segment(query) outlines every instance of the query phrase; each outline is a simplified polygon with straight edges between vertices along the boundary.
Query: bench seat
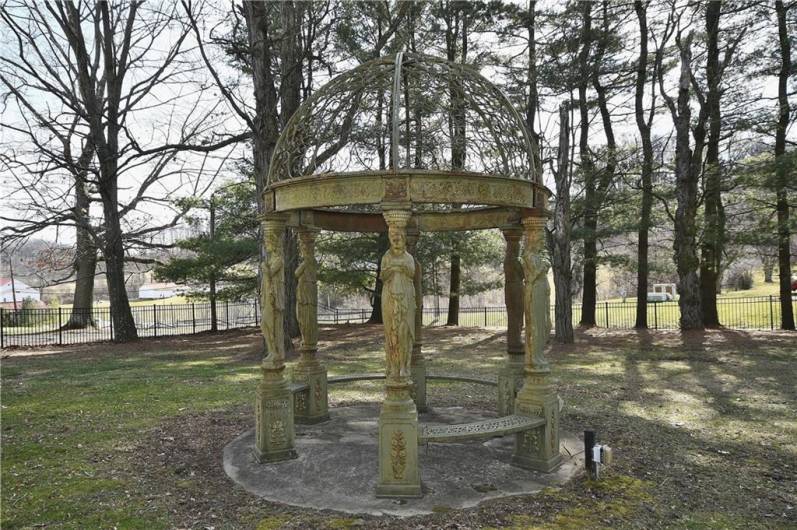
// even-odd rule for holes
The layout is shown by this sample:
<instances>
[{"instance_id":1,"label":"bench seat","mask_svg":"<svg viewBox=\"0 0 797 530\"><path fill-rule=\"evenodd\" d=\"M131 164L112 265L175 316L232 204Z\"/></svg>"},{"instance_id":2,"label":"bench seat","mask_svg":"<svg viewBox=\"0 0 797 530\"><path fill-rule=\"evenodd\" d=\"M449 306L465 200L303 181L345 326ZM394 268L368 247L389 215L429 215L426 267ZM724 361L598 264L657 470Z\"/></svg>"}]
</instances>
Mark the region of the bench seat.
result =
<instances>
[{"instance_id":1,"label":"bench seat","mask_svg":"<svg viewBox=\"0 0 797 530\"><path fill-rule=\"evenodd\" d=\"M466 441L487 439L504 436L533 429L545 425L545 418L518 415L509 415L504 417L489 419L471 423L447 425L419 425L419 443L456 443Z\"/></svg>"}]
</instances>

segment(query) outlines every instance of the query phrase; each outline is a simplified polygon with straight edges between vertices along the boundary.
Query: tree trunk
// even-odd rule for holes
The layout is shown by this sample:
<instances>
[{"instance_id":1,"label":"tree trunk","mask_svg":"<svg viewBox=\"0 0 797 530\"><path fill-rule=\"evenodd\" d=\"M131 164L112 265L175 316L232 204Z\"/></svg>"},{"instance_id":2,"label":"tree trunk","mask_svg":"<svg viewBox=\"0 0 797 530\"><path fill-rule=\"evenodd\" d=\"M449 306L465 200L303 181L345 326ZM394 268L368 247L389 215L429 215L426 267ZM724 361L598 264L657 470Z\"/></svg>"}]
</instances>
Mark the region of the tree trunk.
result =
<instances>
[{"instance_id":1,"label":"tree trunk","mask_svg":"<svg viewBox=\"0 0 797 530\"><path fill-rule=\"evenodd\" d=\"M781 309L781 329L794 330L795 325L791 294L791 267L788 189L790 175L785 164L786 140L786 135L790 114L787 85L791 69L790 42L786 19L786 8L781 0L777 0L775 4L778 22L780 50L781 54L781 67L778 80L778 92L779 110L775 146L777 213L778 242L779 290Z\"/></svg>"},{"instance_id":2,"label":"tree trunk","mask_svg":"<svg viewBox=\"0 0 797 530\"><path fill-rule=\"evenodd\" d=\"M589 149L589 114L587 96L587 88L590 77L588 74L590 49L592 44L592 11L592 2L582 2L582 11L581 48L578 61L582 75L579 80L578 89L580 121L579 151L584 179L584 247L581 326L591 327L596 325L595 309L596 293L597 246L595 233L597 228L597 216L594 166Z\"/></svg>"},{"instance_id":3,"label":"tree trunk","mask_svg":"<svg viewBox=\"0 0 797 530\"><path fill-rule=\"evenodd\" d=\"M773 283L773 276L775 261L769 257L762 258L762 262L764 277L764 283Z\"/></svg>"},{"instance_id":4,"label":"tree trunk","mask_svg":"<svg viewBox=\"0 0 797 530\"><path fill-rule=\"evenodd\" d=\"M570 232L571 228L570 209L570 191L571 179L569 167L570 156L569 139L570 132L569 123L569 113L566 103L561 103L559 110L560 128L558 152L558 170L555 174L556 190L556 199L554 209L554 228L552 236L554 285L555 291L555 339L561 343L573 343L574 339L572 322L571 269L571 253Z\"/></svg>"},{"instance_id":5,"label":"tree trunk","mask_svg":"<svg viewBox=\"0 0 797 530\"><path fill-rule=\"evenodd\" d=\"M707 88L706 101L709 126L704 175L704 231L701 248L700 283L703 324L708 327L716 327L720 326L717 308L717 289L724 238L724 211L721 192L721 172L719 158L719 147L721 127L720 117L720 73L718 40L719 22L722 2L709 2L706 6L705 24L707 43L707 53L706 74Z\"/></svg>"},{"instance_id":6,"label":"tree trunk","mask_svg":"<svg viewBox=\"0 0 797 530\"><path fill-rule=\"evenodd\" d=\"M280 12L282 35L280 46L280 68L281 80L279 92L280 102L280 121L282 129L300 105L302 77L302 61L303 53L301 39L302 2L285 1L280 4ZM296 316L297 290L297 279L293 273L299 265L298 239L294 229L288 227L286 231L284 247L285 265L285 307L284 334L286 341L286 351L290 351L292 347L291 338L300 337L298 321Z\"/></svg>"},{"instance_id":7,"label":"tree trunk","mask_svg":"<svg viewBox=\"0 0 797 530\"><path fill-rule=\"evenodd\" d=\"M648 327L647 318L647 297L649 277L649 235L652 200L653 149L651 139L650 123L644 119L644 88L646 80L648 53L648 33L646 5L637 0L634 5L639 23L640 35L640 53L637 65L637 70L635 96L635 116L642 143L643 157L641 172L641 185L642 191L640 217L638 231L636 309L635 328L643 329Z\"/></svg>"},{"instance_id":8,"label":"tree trunk","mask_svg":"<svg viewBox=\"0 0 797 530\"><path fill-rule=\"evenodd\" d=\"M446 326L459 326L460 289L461 279L461 259L459 254L453 253L451 257L449 296L448 312Z\"/></svg>"},{"instance_id":9,"label":"tree trunk","mask_svg":"<svg viewBox=\"0 0 797 530\"><path fill-rule=\"evenodd\" d=\"M115 183L103 186L103 205L105 221L103 255L105 260L106 278L109 294L115 341L121 343L138 339L137 331L130 306L125 284L124 265L125 254L122 239L122 233L118 214L117 189Z\"/></svg>"},{"instance_id":10,"label":"tree trunk","mask_svg":"<svg viewBox=\"0 0 797 530\"><path fill-rule=\"evenodd\" d=\"M696 249L696 221L699 172L695 170L695 156L690 148L690 121L691 117L690 96L691 34L681 49L681 67L675 124L676 128L676 192L677 206L674 225L674 259L679 279L678 284L680 318L679 322L681 330L703 329L698 272L699 262Z\"/></svg>"},{"instance_id":11,"label":"tree trunk","mask_svg":"<svg viewBox=\"0 0 797 530\"><path fill-rule=\"evenodd\" d=\"M92 312L93 306L94 281L95 277L97 260L97 249L89 228L89 214L90 200L85 188L84 178L77 177L75 183L75 205L73 209L76 227L75 274L76 278L71 313L63 329L82 329L95 324Z\"/></svg>"}]
</instances>

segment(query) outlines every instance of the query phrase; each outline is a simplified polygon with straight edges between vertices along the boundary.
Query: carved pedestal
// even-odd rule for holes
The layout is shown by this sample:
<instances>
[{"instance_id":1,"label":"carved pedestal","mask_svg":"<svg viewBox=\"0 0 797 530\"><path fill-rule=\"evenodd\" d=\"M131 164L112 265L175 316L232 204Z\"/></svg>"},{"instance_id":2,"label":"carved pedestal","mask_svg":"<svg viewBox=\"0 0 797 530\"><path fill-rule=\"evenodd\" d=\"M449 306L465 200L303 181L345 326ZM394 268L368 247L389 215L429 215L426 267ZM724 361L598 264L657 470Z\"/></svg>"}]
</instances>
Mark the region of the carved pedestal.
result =
<instances>
[{"instance_id":1,"label":"carved pedestal","mask_svg":"<svg viewBox=\"0 0 797 530\"><path fill-rule=\"evenodd\" d=\"M498 377L498 412L500 416L515 414L515 403L517 395L523 385L524 379L524 355L521 351L520 353L508 353L505 363L499 370Z\"/></svg>"},{"instance_id":2,"label":"carved pedestal","mask_svg":"<svg viewBox=\"0 0 797 530\"><path fill-rule=\"evenodd\" d=\"M308 385L308 390L296 393L294 397L294 415L296 423L305 424L313 424L329 420L327 382L327 369L316 358L316 352L301 350L301 360L294 366L292 379L294 383L303 383Z\"/></svg>"},{"instance_id":3,"label":"carved pedestal","mask_svg":"<svg viewBox=\"0 0 797 530\"><path fill-rule=\"evenodd\" d=\"M376 495L380 497L421 497L421 488L418 461L418 423L417 408L411 396L413 370L422 367L421 363L412 364L414 346L416 342L416 322L417 263L406 249L406 227L412 213L406 209L392 209L382 212L388 227L390 248L382 258L380 272L383 283L382 312L385 325L386 383L386 396L379 416L379 474ZM416 400L420 391L425 399L425 376L424 385L416 388Z\"/></svg>"},{"instance_id":4,"label":"carved pedestal","mask_svg":"<svg viewBox=\"0 0 797 530\"><path fill-rule=\"evenodd\" d=\"M262 368L263 376L257 387L255 408L256 424L255 456L259 462L273 462L297 457L294 446L293 398L283 374L284 365L274 366L264 363Z\"/></svg>"},{"instance_id":5,"label":"carved pedestal","mask_svg":"<svg viewBox=\"0 0 797 530\"><path fill-rule=\"evenodd\" d=\"M554 470L561 464L562 458L559 452L559 399L553 387L550 383L550 373L546 371L533 371L526 374L524 385L518 395L515 405L515 413L528 416L541 417L546 420L545 426L523 433L516 434L515 450L512 461L518 466L542 472L550 472Z\"/></svg>"},{"instance_id":6,"label":"carved pedestal","mask_svg":"<svg viewBox=\"0 0 797 530\"><path fill-rule=\"evenodd\" d=\"M551 330L549 309L550 295L547 274L550 266L544 253L543 234L545 220L540 218L523 218L524 242L521 261L524 279L523 294L525 329L525 357L524 382L515 401L515 414L545 418L545 423L542 427L517 435L513 460L518 466L548 473L558 467L561 462L559 451L559 401L550 377L550 368L544 352Z\"/></svg>"},{"instance_id":7,"label":"carved pedestal","mask_svg":"<svg viewBox=\"0 0 797 530\"><path fill-rule=\"evenodd\" d=\"M418 460L418 419L416 407L409 393L409 383L394 385L388 384L386 400L383 404L379 419L379 436L378 483L376 490L376 497L407 497L416 498L422 496Z\"/></svg>"}]
</instances>

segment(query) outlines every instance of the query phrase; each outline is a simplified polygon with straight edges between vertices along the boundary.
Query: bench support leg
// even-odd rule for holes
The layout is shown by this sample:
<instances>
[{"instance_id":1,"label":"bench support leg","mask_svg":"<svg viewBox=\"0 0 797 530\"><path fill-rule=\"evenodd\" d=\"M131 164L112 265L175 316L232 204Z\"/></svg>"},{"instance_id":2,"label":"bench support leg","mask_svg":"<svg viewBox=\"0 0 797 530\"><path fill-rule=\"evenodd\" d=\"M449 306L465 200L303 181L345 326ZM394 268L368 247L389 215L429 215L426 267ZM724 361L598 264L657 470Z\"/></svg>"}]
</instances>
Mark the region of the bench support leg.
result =
<instances>
[{"instance_id":1,"label":"bench support leg","mask_svg":"<svg viewBox=\"0 0 797 530\"><path fill-rule=\"evenodd\" d=\"M527 372L523 388L518 395L515 405L515 413L529 416L545 418L546 422L543 426L524 432L516 433L515 449L512 462L521 467L537 471L548 472L554 471L561 464L562 458L559 451L559 399L549 380L549 372L545 371Z\"/></svg>"},{"instance_id":2,"label":"bench support leg","mask_svg":"<svg viewBox=\"0 0 797 530\"><path fill-rule=\"evenodd\" d=\"M294 414L296 423L305 424L314 424L329 420L327 380L327 369L316 359L316 351L302 349L300 361L294 367L292 379L294 383L304 383L308 385L308 390L296 394L294 398Z\"/></svg>"}]
</instances>

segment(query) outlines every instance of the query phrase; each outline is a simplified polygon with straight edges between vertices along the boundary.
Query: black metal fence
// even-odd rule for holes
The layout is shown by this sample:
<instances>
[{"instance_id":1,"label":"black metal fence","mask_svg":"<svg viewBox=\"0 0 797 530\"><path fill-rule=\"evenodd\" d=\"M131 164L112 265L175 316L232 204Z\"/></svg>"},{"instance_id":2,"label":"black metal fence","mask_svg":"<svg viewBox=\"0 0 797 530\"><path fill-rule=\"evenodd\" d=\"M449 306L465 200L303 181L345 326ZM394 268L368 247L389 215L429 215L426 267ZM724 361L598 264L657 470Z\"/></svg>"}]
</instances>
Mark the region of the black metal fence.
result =
<instances>
[{"instance_id":1,"label":"black metal fence","mask_svg":"<svg viewBox=\"0 0 797 530\"><path fill-rule=\"evenodd\" d=\"M87 343L114 339L114 330L109 307L99 307L91 311L92 325L78 329L69 329L68 323L72 312L72 308L24 309L16 311L0 308L0 348ZM138 305L131 308L139 337L159 337L190 334L212 330L210 303L192 303L177 305ZM721 323L729 329L777 329L780 322L780 303L778 297L727 298L718 300L718 309ZM259 326L260 310L256 301L244 302L220 302L216 304L218 330ZM596 320L599 327L619 329L630 329L634 327L636 312L636 301L622 302L599 302L596 307ZM459 326L505 327L508 323L504 306L459 308ZM648 303L648 324L651 329L678 329L679 312L677 301ZM353 309L319 308L318 321L323 325L367 322L371 315L371 308ZM425 326L446 325L447 307L424 307L423 320ZM581 319L581 306L573 305L573 320L576 325Z\"/></svg>"},{"instance_id":2,"label":"black metal fence","mask_svg":"<svg viewBox=\"0 0 797 530\"><path fill-rule=\"evenodd\" d=\"M780 324L780 300L774 296L762 296L764 297L726 298L718 300L718 310L721 323L729 329L753 330L776 329ZM596 323L598 327L620 329L633 329L636 317L636 300L623 302L597 302L596 307ZM506 309L502 306L460 308L459 313L458 325L467 326L502 327L507 325ZM680 313L677 301L649 302L647 311L649 329L677 329ZM370 309L339 309L319 313L319 323L327 324L358 323L367 322L371 313ZM448 307L423 307L423 321L425 326L446 325ZM573 304L573 324L578 324L581 319L581 305ZM554 309L552 305L551 310L551 321L554 322Z\"/></svg>"},{"instance_id":3,"label":"black metal fence","mask_svg":"<svg viewBox=\"0 0 797 530\"><path fill-rule=\"evenodd\" d=\"M25 347L55 344L61 345L113 340L115 336L109 307L100 307L80 312L77 316L86 320L90 312L92 325L78 329L69 329L68 324L73 309L67 307L41 309L27 308L16 311L0 308L0 347L5 348L15 346ZM211 306L208 302L173 305L157 304L132 306L131 309L139 337L159 337L190 334L212 330ZM223 330L255 326L259 325L259 304L253 302L216 302L217 330Z\"/></svg>"}]
</instances>

